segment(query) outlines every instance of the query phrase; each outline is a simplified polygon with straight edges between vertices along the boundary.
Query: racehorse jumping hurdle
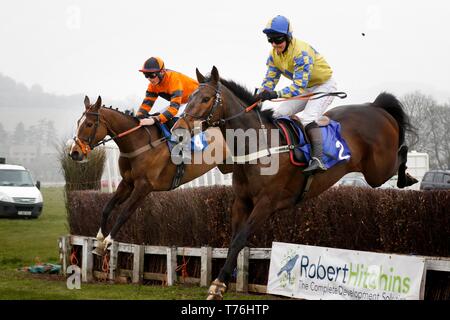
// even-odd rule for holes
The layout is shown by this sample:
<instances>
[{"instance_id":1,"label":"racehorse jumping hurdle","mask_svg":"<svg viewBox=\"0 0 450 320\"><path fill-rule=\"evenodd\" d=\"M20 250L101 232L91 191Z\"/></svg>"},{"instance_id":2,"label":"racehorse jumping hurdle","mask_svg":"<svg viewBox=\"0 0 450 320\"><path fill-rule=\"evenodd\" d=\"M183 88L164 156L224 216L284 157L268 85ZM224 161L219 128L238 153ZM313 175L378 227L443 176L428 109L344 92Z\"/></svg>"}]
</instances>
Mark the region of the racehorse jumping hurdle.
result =
<instances>
[{"instance_id":1,"label":"racehorse jumping hurdle","mask_svg":"<svg viewBox=\"0 0 450 320\"><path fill-rule=\"evenodd\" d=\"M185 282L197 284L203 287L208 287L212 277L212 259L226 259L228 252L228 248L221 248L203 247L199 248L158 246L130 244L114 241L108 249L110 258L107 278L111 281L115 281L119 276L124 275L130 276L132 283L140 283L144 280L159 280L171 286L178 282L177 275L177 256L190 257L201 257L201 273L200 278L186 278ZM99 241L94 238L74 235L68 235L59 237L58 244L62 268L64 275L71 264L70 254L75 246L81 247L81 282L93 282L96 272L99 278L101 273L93 270L94 264L94 255L92 251ZM239 253L237 266L236 283L231 285L231 289L244 293L251 292L266 293L266 285L248 284L249 266L250 260L270 260L271 254L271 248L253 248L245 247ZM424 293L426 275L426 271L433 271L450 272L450 257L418 256L425 259L425 271L422 289ZM144 272L144 255L165 255L167 263L167 274ZM133 254L133 270L121 270L120 275L117 266L119 252Z\"/></svg>"}]
</instances>

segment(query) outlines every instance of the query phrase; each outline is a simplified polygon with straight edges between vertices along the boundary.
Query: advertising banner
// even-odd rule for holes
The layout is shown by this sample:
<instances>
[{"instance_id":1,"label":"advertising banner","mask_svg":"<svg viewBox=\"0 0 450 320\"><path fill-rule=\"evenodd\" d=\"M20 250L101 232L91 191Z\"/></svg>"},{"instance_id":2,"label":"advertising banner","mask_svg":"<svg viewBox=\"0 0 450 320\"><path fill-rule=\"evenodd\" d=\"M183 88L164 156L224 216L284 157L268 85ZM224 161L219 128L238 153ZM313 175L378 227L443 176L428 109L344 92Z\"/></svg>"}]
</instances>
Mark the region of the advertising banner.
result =
<instances>
[{"instance_id":1,"label":"advertising banner","mask_svg":"<svg viewBox=\"0 0 450 320\"><path fill-rule=\"evenodd\" d=\"M335 300L420 300L421 284L425 266L425 259L412 256L386 254L310 246L277 242L273 242L271 256L267 293L314 300L320 299Z\"/></svg>"}]
</instances>

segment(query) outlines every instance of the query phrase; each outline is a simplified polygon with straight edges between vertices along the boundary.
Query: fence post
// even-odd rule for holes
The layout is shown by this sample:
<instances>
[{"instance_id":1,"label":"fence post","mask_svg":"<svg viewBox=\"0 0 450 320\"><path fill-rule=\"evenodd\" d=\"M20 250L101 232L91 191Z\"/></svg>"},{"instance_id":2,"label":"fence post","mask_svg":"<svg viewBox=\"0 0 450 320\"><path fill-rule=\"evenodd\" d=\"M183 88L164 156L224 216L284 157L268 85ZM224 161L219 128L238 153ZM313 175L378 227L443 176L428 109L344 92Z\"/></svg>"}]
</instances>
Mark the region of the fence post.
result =
<instances>
[{"instance_id":1,"label":"fence post","mask_svg":"<svg viewBox=\"0 0 450 320\"><path fill-rule=\"evenodd\" d=\"M61 236L59 239L59 244L60 258L62 266L62 271L63 275L67 276L67 267L69 266L70 254L70 248L69 250L70 242L70 237L68 236Z\"/></svg>"},{"instance_id":2,"label":"fence post","mask_svg":"<svg viewBox=\"0 0 450 320\"><path fill-rule=\"evenodd\" d=\"M108 192L111 193L113 192L112 182L112 178L110 164L109 158L107 156L106 163L106 169L108 176ZM99 187L102 188L102 186ZM106 150L105 151L106 153Z\"/></svg>"},{"instance_id":3,"label":"fence post","mask_svg":"<svg viewBox=\"0 0 450 320\"><path fill-rule=\"evenodd\" d=\"M419 300L424 300L425 292L426 279L427 271L427 264L428 264L426 259L425 258L424 271L423 269L422 279L420 287L419 296Z\"/></svg>"},{"instance_id":4,"label":"fence post","mask_svg":"<svg viewBox=\"0 0 450 320\"><path fill-rule=\"evenodd\" d=\"M170 286L174 285L176 278L177 257L177 248L175 247L169 247L171 248L167 248L167 285Z\"/></svg>"},{"instance_id":5,"label":"fence post","mask_svg":"<svg viewBox=\"0 0 450 320\"><path fill-rule=\"evenodd\" d=\"M87 237L83 239L82 256L82 265L81 269L82 275L82 281L84 282L88 282L92 281L93 277L92 275L93 263L93 252L92 254L93 246L93 239Z\"/></svg>"},{"instance_id":6,"label":"fence post","mask_svg":"<svg viewBox=\"0 0 450 320\"><path fill-rule=\"evenodd\" d=\"M202 287L206 287L210 285L212 278L212 247L206 246L202 247L201 248L201 265L200 286Z\"/></svg>"},{"instance_id":7,"label":"fence post","mask_svg":"<svg viewBox=\"0 0 450 320\"><path fill-rule=\"evenodd\" d=\"M117 266L118 252L118 242L117 242L113 240L110 247L110 251L109 270L109 280L114 281L115 277L116 270Z\"/></svg>"},{"instance_id":8,"label":"fence post","mask_svg":"<svg viewBox=\"0 0 450 320\"><path fill-rule=\"evenodd\" d=\"M133 250L133 266L132 283L142 283L143 279L144 263L144 246L140 245L134 245Z\"/></svg>"},{"instance_id":9,"label":"fence post","mask_svg":"<svg viewBox=\"0 0 450 320\"><path fill-rule=\"evenodd\" d=\"M237 272L236 287L236 291L239 292L247 293L248 291L248 276L249 258L250 252L248 247L244 247L240 252L238 256L237 263Z\"/></svg>"}]
</instances>

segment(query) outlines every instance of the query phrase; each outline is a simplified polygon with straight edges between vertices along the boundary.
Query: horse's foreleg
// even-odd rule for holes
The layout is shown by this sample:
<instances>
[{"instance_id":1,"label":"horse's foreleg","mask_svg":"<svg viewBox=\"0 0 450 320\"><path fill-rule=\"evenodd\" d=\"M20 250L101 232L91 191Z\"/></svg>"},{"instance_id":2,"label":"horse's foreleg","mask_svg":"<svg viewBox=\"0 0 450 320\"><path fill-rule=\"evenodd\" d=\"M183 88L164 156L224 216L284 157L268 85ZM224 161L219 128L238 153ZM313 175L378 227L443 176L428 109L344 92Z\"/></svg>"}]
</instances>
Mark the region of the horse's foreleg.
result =
<instances>
[{"instance_id":1,"label":"horse's foreleg","mask_svg":"<svg viewBox=\"0 0 450 320\"><path fill-rule=\"evenodd\" d=\"M108 219L112 211L116 205L119 205L129 198L130 195L133 190L133 186L129 186L123 179L118 186L116 191L112 197L105 206L102 212L102 216L101 225L99 232L103 237L102 231L106 233Z\"/></svg>"},{"instance_id":2,"label":"horse's foreleg","mask_svg":"<svg viewBox=\"0 0 450 320\"><path fill-rule=\"evenodd\" d=\"M227 289L227 286L231 277L232 272L237 264L237 258L240 251L246 246L248 239L262 224L273 211L273 206L270 205L270 202L267 197L263 198L256 204L248 218L242 223L234 238L233 237L229 248L227 257L224 265L220 271L218 278L213 281L209 289L207 300L221 300ZM232 208L244 208L241 206L237 205Z\"/></svg>"},{"instance_id":3,"label":"horse's foreleg","mask_svg":"<svg viewBox=\"0 0 450 320\"><path fill-rule=\"evenodd\" d=\"M93 252L94 254L103 255L105 252L104 242L105 240L104 233L107 229L107 222L110 215L114 208L124 202L130 195L132 190L132 186L128 185L123 179L118 186L116 191L112 197L108 202L103 209L102 214L102 218L100 227L96 237L98 241L98 245Z\"/></svg>"},{"instance_id":4,"label":"horse's foreleg","mask_svg":"<svg viewBox=\"0 0 450 320\"><path fill-rule=\"evenodd\" d=\"M413 185L414 184L418 182L419 181L410 175L411 174L406 173L407 165L406 167L407 159L408 148L405 144L399 149L398 154L399 163L398 172L398 176L397 187L402 188Z\"/></svg>"},{"instance_id":5,"label":"horse's foreleg","mask_svg":"<svg viewBox=\"0 0 450 320\"><path fill-rule=\"evenodd\" d=\"M242 227L252 211L253 207L253 204L250 199L240 198L236 196L236 197L233 203L231 215L232 235L231 239L233 240Z\"/></svg>"},{"instance_id":6,"label":"horse's foreleg","mask_svg":"<svg viewBox=\"0 0 450 320\"><path fill-rule=\"evenodd\" d=\"M402 145L398 151L398 175L397 186L400 188L404 188L406 185L406 168L407 156L408 148L406 145Z\"/></svg>"},{"instance_id":7,"label":"horse's foreleg","mask_svg":"<svg viewBox=\"0 0 450 320\"><path fill-rule=\"evenodd\" d=\"M140 204L151 190L151 189L146 179L141 179L134 182L134 188L131 193L127 201L121 211L118 217L116 222L113 227L110 234L105 238L104 242L105 250L106 250L116 236L118 232L122 226L129 218L135 211Z\"/></svg>"}]
</instances>

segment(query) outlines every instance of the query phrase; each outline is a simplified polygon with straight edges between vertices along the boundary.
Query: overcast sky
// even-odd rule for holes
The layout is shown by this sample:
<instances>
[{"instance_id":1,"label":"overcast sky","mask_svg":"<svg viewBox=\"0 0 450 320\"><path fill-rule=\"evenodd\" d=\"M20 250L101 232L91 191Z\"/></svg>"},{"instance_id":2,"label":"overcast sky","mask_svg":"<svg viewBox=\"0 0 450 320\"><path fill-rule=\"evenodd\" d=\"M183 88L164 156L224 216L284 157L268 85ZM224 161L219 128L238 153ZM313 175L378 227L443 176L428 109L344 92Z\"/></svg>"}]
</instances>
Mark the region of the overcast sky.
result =
<instances>
[{"instance_id":1,"label":"overcast sky","mask_svg":"<svg viewBox=\"0 0 450 320\"><path fill-rule=\"evenodd\" d=\"M1 0L0 5L0 73L29 86L40 84L46 92L58 94L84 93L94 98L99 95L113 99L142 99L148 82L138 71L146 59L153 55L162 57L168 68L182 72L195 78L195 67L207 74L215 64L221 76L235 80L250 88L259 87L266 70L265 64L270 47L262 31L268 20L278 14L286 15L291 21L294 36L306 41L322 54L332 67L339 89L348 93L347 103L372 101L382 89L401 95L414 89L433 95L443 103L450 99L450 42L447 35L450 30L450 3L443 0L396 0L378 1L370 0L327 1L275 0L241 1L231 0L187 1L177 0L155 1L89 1L45 0L39 1Z\"/></svg>"}]
</instances>

